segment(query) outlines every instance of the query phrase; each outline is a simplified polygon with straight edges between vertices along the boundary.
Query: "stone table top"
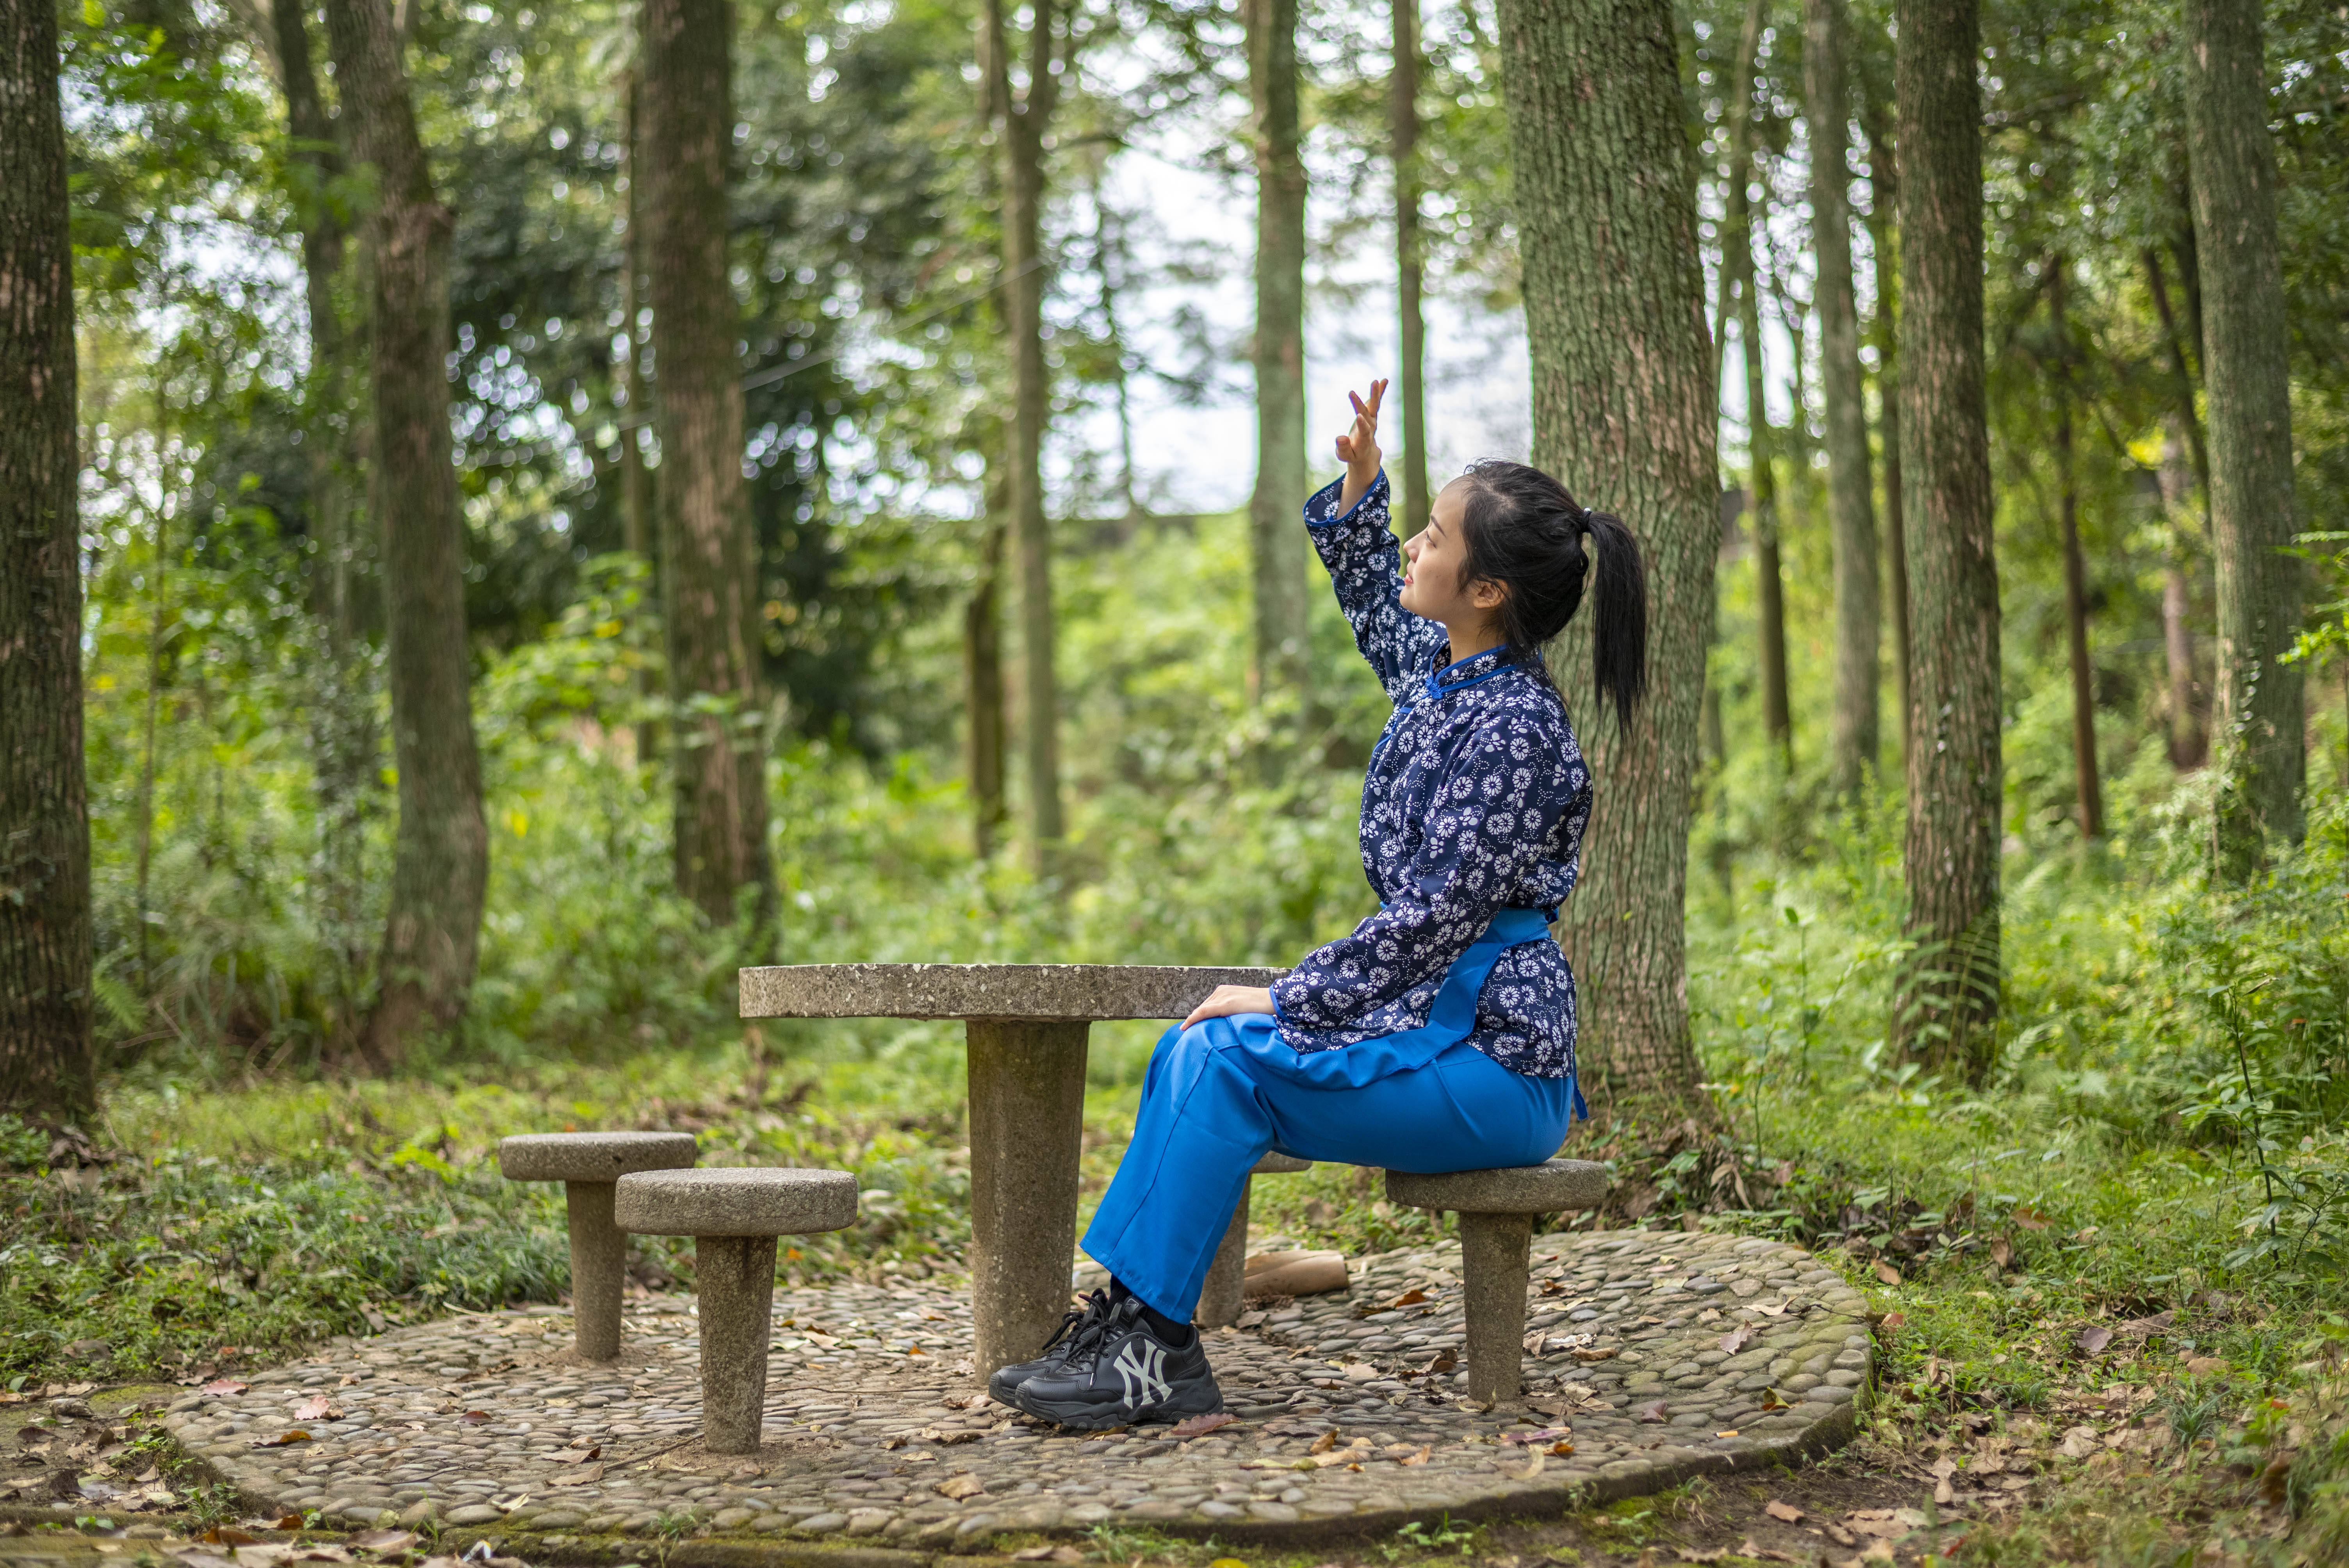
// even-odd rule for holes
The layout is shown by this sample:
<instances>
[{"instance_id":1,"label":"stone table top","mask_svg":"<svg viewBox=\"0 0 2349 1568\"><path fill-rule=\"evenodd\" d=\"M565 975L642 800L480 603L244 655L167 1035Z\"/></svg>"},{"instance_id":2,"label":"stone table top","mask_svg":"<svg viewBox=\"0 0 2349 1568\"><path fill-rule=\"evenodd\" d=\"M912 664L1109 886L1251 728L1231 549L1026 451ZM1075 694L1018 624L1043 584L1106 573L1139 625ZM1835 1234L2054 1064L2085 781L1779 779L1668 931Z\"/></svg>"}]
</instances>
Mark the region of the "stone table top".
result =
<instances>
[{"instance_id":1,"label":"stone table top","mask_svg":"<svg viewBox=\"0 0 2349 1568\"><path fill-rule=\"evenodd\" d=\"M1543 1234L1534 1240L1525 1410L1495 1412L1467 1403L1452 1361L1464 1336L1458 1247L1454 1243L1355 1259L1350 1290L1254 1312L1208 1339L1231 1423L1183 1441L1166 1427L1066 1435L969 1391L970 1318L958 1278L778 1290L763 1450L754 1460L700 1452L697 1326L689 1299L660 1296L631 1303L622 1362L595 1367L571 1358L569 1313L543 1307L456 1317L396 1330L257 1375L248 1389L181 1398L166 1418L181 1445L269 1511L316 1510L336 1524L440 1522L463 1542L477 1532L515 1543L534 1560L598 1539L677 1535L873 1538L928 1547L979 1542L1002 1532L1074 1532L1127 1521L1178 1534L1275 1542L1392 1532L1411 1518L1526 1515L1659 1490L1700 1473L1790 1461L1847 1439L1874 1367L1865 1303L1835 1272L1793 1245L1727 1235L1620 1232Z\"/></svg>"},{"instance_id":2,"label":"stone table top","mask_svg":"<svg viewBox=\"0 0 2349 1568\"><path fill-rule=\"evenodd\" d=\"M747 967L739 971L741 1017L891 1017L933 1019L1085 1022L1122 1019L1180 1019L1220 985L1264 986L1288 972L1275 968L1084 965L833 964Z\"/></svg>"}]
</instances>

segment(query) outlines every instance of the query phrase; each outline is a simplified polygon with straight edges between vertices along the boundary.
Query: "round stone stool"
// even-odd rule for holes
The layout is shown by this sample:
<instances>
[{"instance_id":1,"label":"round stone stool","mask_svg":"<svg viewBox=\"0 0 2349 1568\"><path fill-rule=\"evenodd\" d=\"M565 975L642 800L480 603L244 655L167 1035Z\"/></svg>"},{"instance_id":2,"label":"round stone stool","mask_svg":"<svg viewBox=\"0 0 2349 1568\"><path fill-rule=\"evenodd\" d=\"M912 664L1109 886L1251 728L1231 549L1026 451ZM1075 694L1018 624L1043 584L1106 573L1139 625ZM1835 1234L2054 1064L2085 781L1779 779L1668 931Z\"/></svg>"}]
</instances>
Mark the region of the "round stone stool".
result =
<instances>
[{"instance_id":1,"label":"round stone stool","mask_svg":"<svg viewBox=\"0 0 2349 1568\"><path fill-rule=\"evenodd\" d=\"M510 1181L564 1181L568 1212L575 1348L582 1359L608 1362L618 1356L621 1339L621 1305L626 1240L613 1219L616 1184L626 1173L693 1166L698 1150L689 1133L621 1131L520 1135L502 1140L499 1152L502 1173Z\"/></svg>"},{"instance_id":2,"label":"round stone stool","mask_svg":"<svg viewBox=\"0 0 2349 1568\"><path fill-rule=\"evenodd\" d=\"M1429 1175L1388 1171L1384 1183L1389 1200L1400 1205L1459 1213L1462 1249L1469 1398L1494 1405L1514 1404L1520 1395L1530 1245L1534 1216L1588 1209L1602 1202L1609 1185L1606 1168L1596 1162L1554 1159L1541 1165Z\"/></svg>"},{"instance_id":3,"label":"round stone stool","mask_svg":"<svg viewBox=\"0 0 2349 1568\"><path fill-rule=\"evenodd\" d=\"M1236 1323L1242 1311L1247 1244L1254 1177L1261 1174L1299 1172L1311 1169L1312 1162L1269 1150L1254 1166L1246 1179L1232 1218L1205 1280L1194 1320L1202 1326L1216 1327Z\"/></svg>"},{"instance_id":4,"label":"round stone stool","mask_svg":"<svg viewBox=\"0 0 2349 1568\"><path fill-rule=\"evenodd\" d=\"M855 1177L845 1171L817 1169L724 1168L647 1171L622 1178L616 1190L616 1220L622 1230L634 1233L695 1236L705 1446L713 1453L755 1454L761 1444L778 1236L842 1230L856 1221L858 1191Z\"/></svg>"}]
</instances>

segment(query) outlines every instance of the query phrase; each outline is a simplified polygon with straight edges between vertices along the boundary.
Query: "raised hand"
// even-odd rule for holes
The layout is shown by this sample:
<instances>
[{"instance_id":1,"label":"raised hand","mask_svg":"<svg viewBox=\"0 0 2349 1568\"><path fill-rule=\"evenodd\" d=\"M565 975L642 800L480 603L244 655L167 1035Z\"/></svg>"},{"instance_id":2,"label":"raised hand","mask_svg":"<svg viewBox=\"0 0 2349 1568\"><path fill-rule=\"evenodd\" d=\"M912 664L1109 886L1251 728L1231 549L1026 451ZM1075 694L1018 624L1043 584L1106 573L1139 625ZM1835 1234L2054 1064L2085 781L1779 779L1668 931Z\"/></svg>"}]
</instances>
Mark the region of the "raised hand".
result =
<instances>
[{"instance_id":1,"label":"raised hand","mask_svg":"<svg viewBox=\"0 0 2349 1568\"><path fill-rule=\"evenodd\" d=\"M1371 485L1380 471L1382 453L1376 441L1377 415L1388 381L1382 378L1372 381L1368 402L1350 390L1349 396L1356 417L1350 431L1336 438L1336 455L1348 466L1340 498L1340 513L1350 511Z\"/></svg>"}]
</instances>

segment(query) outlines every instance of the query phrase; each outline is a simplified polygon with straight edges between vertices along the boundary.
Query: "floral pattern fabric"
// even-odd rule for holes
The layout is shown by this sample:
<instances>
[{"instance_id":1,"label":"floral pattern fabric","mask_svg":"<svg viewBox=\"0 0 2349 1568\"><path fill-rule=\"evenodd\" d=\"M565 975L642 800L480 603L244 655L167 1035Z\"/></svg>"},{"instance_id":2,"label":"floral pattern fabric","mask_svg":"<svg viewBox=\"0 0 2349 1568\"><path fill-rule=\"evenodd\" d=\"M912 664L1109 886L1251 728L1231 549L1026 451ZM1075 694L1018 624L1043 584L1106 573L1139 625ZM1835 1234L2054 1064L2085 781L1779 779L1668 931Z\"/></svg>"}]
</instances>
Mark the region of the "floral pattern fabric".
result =
<instances>
[{"instance_id":1,"label":"floral pattern fabric","mask_svg":"<svg viewBox=\"0 0 2349 1568\"><path fill-rule=\"evenodd\" d=\"M1335 516L1340 486L1334 482L1306 504L1305 520L1360 647L1396 706L1366 770L1359 830L1363 870L1383 907L1348 934L1314 951L1271 987L1282 1037L1300 1052L1333 1049L1425 1025L1444 975L1504 907L1556 909L1570 892L1591 804L1591 777L1559 696L1544 676L1495 649L1448 665L1444 628L1401 607L1401 550L1389 527L1389 485L1382 472L1350 511ZM1499 1064L1532 1077L1560 1078L1575 1073L1576 1004L1574 975L1556 941L1544 939L1506 949L1484 985L1470 1043Z\"/></svg>"}]
</instances>

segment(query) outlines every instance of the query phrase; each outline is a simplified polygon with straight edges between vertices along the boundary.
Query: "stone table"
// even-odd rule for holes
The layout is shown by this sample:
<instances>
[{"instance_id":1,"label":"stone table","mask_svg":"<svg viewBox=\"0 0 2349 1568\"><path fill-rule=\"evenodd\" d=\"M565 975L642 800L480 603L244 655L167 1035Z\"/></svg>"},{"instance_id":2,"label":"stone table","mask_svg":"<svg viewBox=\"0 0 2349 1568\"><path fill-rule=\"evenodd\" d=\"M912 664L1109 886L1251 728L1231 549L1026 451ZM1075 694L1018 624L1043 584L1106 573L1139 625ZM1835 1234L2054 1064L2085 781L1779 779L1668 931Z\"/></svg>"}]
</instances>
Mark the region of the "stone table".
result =
<instances>
[{"instance_id":1,"label":"stone table","mask_svg":"<svg viewBox=\"0 0 2349 1568\"><path fill-rule=\"evenodd\" d=\"M1676 1485L1698 1474L1783 1465L1848 1439L1875 1368L1866 1302L1833 1266L1775 1240L1675 1232L1557 1232L1533 1238L1525 1411L1490 1410L1462 1397L1464 1282L1456 1242L1356 1258L1349 1290L1258 1309L1206 1339L1233 1421L1194 1438L1163 1426L1090 1434L1061 1431L991 1403L970 1385L971 1326L960 1278L816 1284L776 1292L764 1418L768 1440L756 1456L711 1454L700 1441L699 1324L685 1296L633 1299L620 1362L584 1367L568 1358L569 1314L551 1306L464 1315L395 1329L178 1399L165 1419L181 1448L264 1512L318 1510L333 1526L441 1523L441 1552L461 1552L487 1535L531 1562L647 1562L666 1539L704 1532L748 1542L818 1539L925 1549L973 1547L1004 1532L1079 1535L1101 1524L1299 1549L1331 1538L1388 1537L1408 1520L1533 1518Z\"/></svg>"},{"instance_id":2,"label":"stone table","mask_svg":"<svg viewBox=\"0 0 2349 1568\"><path fill-rule=\"evenodd\" d=\"M850 964L752 967L739 971L741 1017L954 1019L965 1022L971 1153L973 1375L981 1385L996 1367L1031 1357L1056 1327L1069 1299L1068 1260L1074 1250L1088 1033L1093 1021L1182 1018L1219 985L1268 985L1286 971L1264 968L1061 965Z\"/></svg>"}]
</instances>

